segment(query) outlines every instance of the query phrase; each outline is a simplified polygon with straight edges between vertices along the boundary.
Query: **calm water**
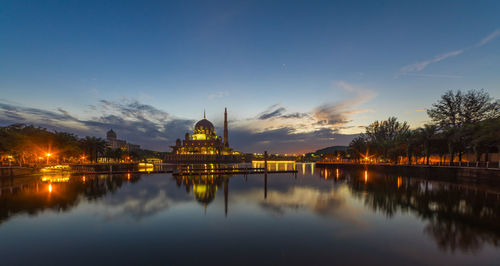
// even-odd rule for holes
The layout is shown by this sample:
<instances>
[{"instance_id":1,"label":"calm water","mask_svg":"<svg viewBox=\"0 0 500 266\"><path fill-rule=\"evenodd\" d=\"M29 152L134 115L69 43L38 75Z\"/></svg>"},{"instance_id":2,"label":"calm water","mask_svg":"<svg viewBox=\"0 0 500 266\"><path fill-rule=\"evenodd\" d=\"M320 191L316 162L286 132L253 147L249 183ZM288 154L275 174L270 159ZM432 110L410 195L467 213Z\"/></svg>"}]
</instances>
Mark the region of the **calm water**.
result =
<instances>
[{"instance_id":1,"label":"calm water","mask_svg":"<svg viewBox=\"0 0 500 266\"><path fill-rule=\"evenodd\" d=\"M37 178L2 179L0 201L0 265L107 265L111 264L174 265L191 264L216 265L319 265L372 263L409 264L474 264L499 265L500 258L500 189L479 187L380 174L368 171L349 171L333 168L323 169L297 164L298 174L243 175L210 177L175 177L170 174L142 174L103 176L65 176Z\"/></svg>"}]
</instances>

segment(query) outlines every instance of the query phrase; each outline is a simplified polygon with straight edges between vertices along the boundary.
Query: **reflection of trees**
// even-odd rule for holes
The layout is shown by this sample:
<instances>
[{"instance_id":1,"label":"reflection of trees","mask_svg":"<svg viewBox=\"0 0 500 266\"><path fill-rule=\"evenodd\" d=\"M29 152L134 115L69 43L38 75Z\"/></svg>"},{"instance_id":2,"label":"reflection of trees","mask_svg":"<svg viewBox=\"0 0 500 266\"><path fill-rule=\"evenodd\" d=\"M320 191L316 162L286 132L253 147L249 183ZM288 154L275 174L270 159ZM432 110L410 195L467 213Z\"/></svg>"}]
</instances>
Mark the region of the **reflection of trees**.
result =
<instances>
[{"instance_id":1,"label":"reflection of trees","mask_svg":"<svg viewBox=\"0 0 500 266\"><path fill-rule=\"evenodd\" d=\"M336 182L346 182L354 195L359 198L364 199L365 205L376 211L384 213L387 217L391 217L397 212L410 212L428 222L423 232L433 237L440 249L453 252L458 249L462 251L473 252L480 250L485 243L498 247L500 239L500 202L497 194L469 186L414 178L404 178L395 176L381 175L374 173L369 174L366 183L363 171L345 171L340 179L331 178Z\"/></svg>"},{"instance_id":2,"label":"reflection of trees","mask_svg":"<svg viewBox=\"0 0 500 266\"><path fill-rule=\"evenodd\" d=\"M70 178L69 182L61 183L50 183L52 191L48 190L49 183L40 181L35 179L21 187L17 186L11 191L9 187L13 184L2 183L2 193L0 196L0 224L12 217L19 214L24 214L35 215L46 210L51 210L61 212L66 212L79 204L80 195L89 200L96 200L102 197L109 192L113 193L128 179L128 175L114 175L110 177L106 175L85 176L85 182L82 176L75 176ZM130 181L137 181L141 175L130 175Z\"/></svg>"}]
</instances>

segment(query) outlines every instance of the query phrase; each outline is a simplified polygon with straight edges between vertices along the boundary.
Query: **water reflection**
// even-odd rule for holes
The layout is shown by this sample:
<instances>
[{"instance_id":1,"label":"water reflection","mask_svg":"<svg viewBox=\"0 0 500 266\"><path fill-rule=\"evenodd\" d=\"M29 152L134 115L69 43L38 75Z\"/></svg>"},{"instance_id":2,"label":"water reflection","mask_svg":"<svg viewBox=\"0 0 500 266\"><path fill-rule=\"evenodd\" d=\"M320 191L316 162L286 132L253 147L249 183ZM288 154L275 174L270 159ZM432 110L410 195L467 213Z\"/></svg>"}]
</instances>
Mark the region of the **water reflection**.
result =
<instances>
[{"instance_id":1,"label":"water reflection","mask_svg":"<svg viewBox=\"0 0 500 266\"><path fill-rule=\"evenodd\" d=\"M287 174L224 175L220 174L190 175L154 174L86 175L82 176L52 175L18 178L5 178L0 180L0 230L11 221L16 222L16 217L25 214L36 219L48 210L61 214L73 210L89 215L103 216L107 221L129 219L140 221L174 212L183 217L183 222L197 225L197 213L218 216L229 222L227 218L243 218L257 224L265 217L276 217L289 225L299 221L305 233L316 228L323 231L323 235L318 235L313 239L304 239L311 243L335 240L342 242L347 237L360 240L372 240L369 232L382 232L378 216L387 221L399 220L403 217L411 217L411 223L392 225L411 231L418 230L415 242L430 238L443 253L478 253L486 247L498 249L500 238L500 189L495 188L445 182L417 177L396 176L364 170L349 170L338 168L319 168L314 171L315 166L311 164L296 164L293 169L299 170L299 175ZM311 237L300 231L285 232L290 235L301 234L303 238ZM341 229L335 234L329 234L332 224ZM267 233L272 234L272 229L261 229ZM416 224L422 224L421 228L411 228ZM382 233L376 237L388 237ZM276 169L276 165L270 165L271 169ZM153 230L163 230L161 226ZM313 250L321 248L313 245Z\"/></svg>"},{"instance_id":2,"label":"water reflection","mask_svg":"<svg viewBox=\"0 0 500 266\"><path fill-rule=\"evenodd\" d=\"M119 175L99 175L71 176L68 174L53 174L40 177L8 178L0 178L0 224L3 222L16 215L25 213L31 215L35 215L48 209L61 212L67 211L79 204L81 196L87 200L96 200L102 197L109 192L115 192L120 188L125 180L136 182L140 179L140 175L133 175L129 174Z\"/></svg>"},{"instance_id":3,"label":"water reflection","mask_svg":"<svg viewBox=\"0 0 500 266\"><path fill-rule=\"evenodd\" d=\"M406 178L377 173L370 173L366 170L356 170L344 171L335 169L342 174L332 179L327 167L320 171L324 178L333 182L346 184L353 196L363 201L365 206L384 214L387 218L391 218L397 214L404 213L410 213L427 222L423 233L433 238L441 250L453 252L457 250L465 252L475 252L481 249L484 245L499 246L500 242L500 189L484 188L468 185L443 182L432 180L424 180L416 177Z\"/></svg>"}]
</instances>

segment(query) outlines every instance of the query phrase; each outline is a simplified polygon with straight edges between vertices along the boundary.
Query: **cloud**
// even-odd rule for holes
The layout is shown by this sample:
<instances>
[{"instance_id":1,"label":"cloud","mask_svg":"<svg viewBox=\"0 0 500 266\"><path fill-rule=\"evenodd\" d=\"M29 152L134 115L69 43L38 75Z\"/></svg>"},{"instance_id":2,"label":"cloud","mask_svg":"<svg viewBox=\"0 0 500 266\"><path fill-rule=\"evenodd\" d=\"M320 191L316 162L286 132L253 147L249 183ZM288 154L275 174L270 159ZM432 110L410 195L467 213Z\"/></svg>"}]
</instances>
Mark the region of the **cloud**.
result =
<instances>
[{"instance_id":1,"label":"cloud","mask_svg":"<svg viewBox=\"0 0 500 266\"><path fill-rule=\"evenodd\" d=\"M357 109L356 107L365 103L373 98L377 95L374 91L360 87L356 87L343 81L340 81L336 83L336 86L354 94L352 98L337 102L324 104L316 108L313 112L313 114L316 119L318 124L325 125L336 126L336 127L344 125L350 122L349 117L354 114L369 112L374 112L374 110L368 109Z\"/></svg>"},{"instance_id":2,"label":"cloud","mask_svg":"<svg viewBox=\"0 0 500 266\"><path fill-rule=\"evenodd\" d=\"M432 74L414 73L400 73L395 77L402 76L413 76L417 77L436 78L449 78L453 79L462 78L462 76L458 75L439 74Z\"/></svg>"},{"instance_id":3,"label":"cloud","mask_svg":"<svg viewBox=\"0 0 500 266\"><path fill-rule=\"evenodd\" d=\"M229 138L231 146L240 151L247 152L260 152L267 150L277 153L302 153L333 145L346 145L357 135L348 135L340 134L341 130L353 127L348 125L353 114L372 111L357 107L377 95L372 91L354 86L345 82L338 82L336 86L352 94L350 98L334 103L327 103L307 112L292 112L280 104L273 105L254 117L230 121L229 130ZM196 120L179 118L155 107L135 100L124 99L120 101L113 101L102 99L96 103L86 107L81 117L74 116L65 109L56 107L54 111L27 107L14 103L0 101L0 125L7 125L17 123L33 124L52 130L69 132L82 136L95 136L104 138L107 130L112 129L118 134L118 138L126 140L131 143L138 144L143 148L161 151L169 151L177 138L183 138L185 133L191 131ZM217 132L222 132L221 125L217 125Z\"/></svg>"},{"instance_id":4,"label":"cloud","mask_svg":"<svg viewBox=\"0 0 500 266\"><path fill-rule=\"evenodd\" d=\"M480 47L486 44L499 36L500 36L500 28L498 29L497 29L487 36L480 41L476 44L476 47Z\"/></svg>"},{"instance_id":5,"label":"cloud","mask_svg":"<svg viewBox=\"0 0 500 266\"><path fill-rule=\"evenodd\" d=\"M81 119L72 115L67 111L61 108L56 108L57 112L34 108L19 106L10 103L0 102L0 125L6 125L17 123L21 123L32 124L54 130L74 133L82 137L87 135L91 136L104 137L107 130L112 128L118 133L118 137L126 140L132 143L140 144L144 148L162 151L167 151L176 138L183 136L185 132L191 130L194 120L176 118L161 110L149 105L143 104L137 101L124 100L119 102L104 100L100 100L98 105L94 105L88 110L92 117L85 119Z\"/></svg>"},{"instance_id":6,"label":"cloud","mask_svg":"<svg viewBox=\"0 0 500 266\"><path fill-rule=\"evenodd\" d=\"M463 53L464 52L463 48L458 50L452 51L444 54L438 55L431 59L422 61L402 67L400 71L404 73L409 72L416 72L420 71L424 69L429 65L433 63L436 63L448 58L456 56Z\"/></svg>"},{"instance_id":7,"label":"cloud","mask_svg":"<svg viewBox=\"0 0 500 266\"><path fill-rule=\"evenodd\" d=\"M210 99L221 98L229 96L229 92L227 91L218 91L208 95L209 100Z\"/></svg>"},{"instance_id":8,"label":"cloud","mask_svg":"<svg viewBox=\"0 0 500 266\"><path fill-rule=\"evenodd\" d=\"M422 112L426 111L426 109L416 109L416 112Z\"/></svg>"},{"instance_id":9,"label":"cloud","mask_svg":"<svg viewBox=\"0 0 500 266\"><path fill-rule=\"evenodd\" d=\"M452 51L442 54L438 55L433 58L408 65L402 67L399 72L395 76L396 78L402 75L406 75L426 77L449 78L456 78L461 76L450 75L436 74L413 74L410 72L419 72L423 70L428 66L432 64L440 62L448 58L454 57L459 55L472 48L470 47L468 48L464 48ZM479 41L474 47L480 47L491 41L499 36L500 36L500 29L497 29Z\"/></svg>"},{"instance_id":10,"label":"cloud","mask_svg":"<svg viewBox=\"0 0 500 266\"><path fill-rule=\"evenodd\" d=\"M259 115L258 119L263 120L270 119L268 118L278 117L282 115L286 110L287 109L283 107L279 107L279 105L277 104L270 107L265 111Z\"/></svg>"}]
</instances>

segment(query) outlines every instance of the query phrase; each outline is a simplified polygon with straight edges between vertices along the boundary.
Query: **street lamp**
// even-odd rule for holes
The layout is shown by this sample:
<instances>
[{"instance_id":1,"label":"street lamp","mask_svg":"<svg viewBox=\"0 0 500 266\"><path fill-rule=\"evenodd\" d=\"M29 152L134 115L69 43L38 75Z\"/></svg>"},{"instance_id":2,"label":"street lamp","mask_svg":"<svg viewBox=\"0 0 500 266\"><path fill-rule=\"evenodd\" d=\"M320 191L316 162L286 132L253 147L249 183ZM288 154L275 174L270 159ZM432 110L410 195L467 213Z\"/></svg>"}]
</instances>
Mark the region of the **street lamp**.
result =
<instances>
[{"instance_id":1,"label":"street lamp","mask_svg":"<svg viewBox=\"0 0 500 266\"><path fill-rule=\"evenodd\" d=\"M49 159L52 154L50 153L48 153L46 154L47 158L47 166L49 163Z\"/></svg>"}]
</instances>

